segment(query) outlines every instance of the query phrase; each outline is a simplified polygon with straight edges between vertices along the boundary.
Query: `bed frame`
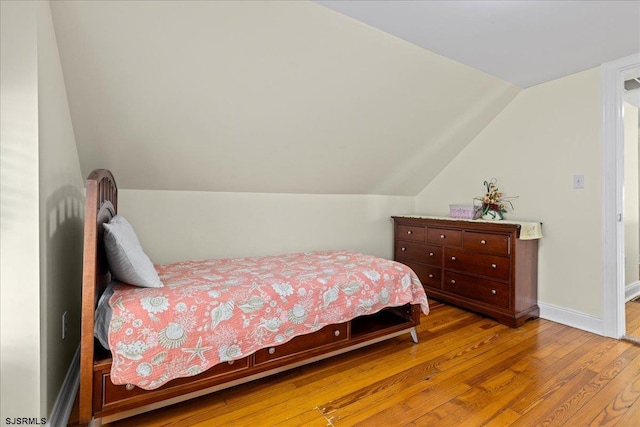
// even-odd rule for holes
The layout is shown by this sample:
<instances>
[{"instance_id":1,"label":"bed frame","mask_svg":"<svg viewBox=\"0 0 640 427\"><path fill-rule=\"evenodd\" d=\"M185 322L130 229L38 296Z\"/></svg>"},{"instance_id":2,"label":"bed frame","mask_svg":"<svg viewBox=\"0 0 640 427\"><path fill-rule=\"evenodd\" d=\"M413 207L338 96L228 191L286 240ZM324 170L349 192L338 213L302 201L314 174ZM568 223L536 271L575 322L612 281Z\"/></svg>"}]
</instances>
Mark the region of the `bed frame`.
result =
<instances>
[{"instance_id":1,"label":"bed frame","mask_svg":"<svg viewBox=\"0 0 640 427\"><path fill-rule=\"evenodd\" d=\"M90 174L86 183L86 202L84 236L80 359L79 425L100 425L102 421L109 422L230 387L343 353L407 333L417 342L416 327L420 321L420 306L407 305L400 307L390 308L369 316L363 316L342 324L330 325L313 333L297 337L279 346L265 348L245 358L220 364L194 377L176 379L158 389L149 391L130 385L115 385L110 381L111 354L102 348L94 336L94 312L98 299L110 281L110 276L102 243L104 222L108 222L117 212L118 205L116 181L110 171L100 168Z\"/></svg>"}]
</instances>

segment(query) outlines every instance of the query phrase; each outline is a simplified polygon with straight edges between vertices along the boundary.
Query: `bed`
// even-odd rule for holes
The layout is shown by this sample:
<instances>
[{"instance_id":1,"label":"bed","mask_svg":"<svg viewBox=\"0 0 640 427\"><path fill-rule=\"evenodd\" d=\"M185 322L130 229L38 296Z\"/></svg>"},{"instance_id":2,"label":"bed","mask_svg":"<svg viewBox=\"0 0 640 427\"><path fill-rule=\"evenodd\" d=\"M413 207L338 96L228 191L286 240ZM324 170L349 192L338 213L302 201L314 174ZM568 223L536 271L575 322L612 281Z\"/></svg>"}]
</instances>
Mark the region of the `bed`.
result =
<instances>
[{"instance_id":1,"label":"bed","mask_svg":"<svg viewBox=\"0 0 640 427\"><path fill-rule=\"evenodd\" d=\"M192 261L153 266L149 283L133 287L134 280L122 280L122 273L113 258L113 227L124 220L118 213L117 185L110 171L98 168L87 178L84 238L80 360L79 424L109 422L267 376L405 334L417 342L416 330L421 313L428 314L427 299L420 281L412 270L400 263L350 251L324 251L263 257Z\"/></svg>"}]
</instances>

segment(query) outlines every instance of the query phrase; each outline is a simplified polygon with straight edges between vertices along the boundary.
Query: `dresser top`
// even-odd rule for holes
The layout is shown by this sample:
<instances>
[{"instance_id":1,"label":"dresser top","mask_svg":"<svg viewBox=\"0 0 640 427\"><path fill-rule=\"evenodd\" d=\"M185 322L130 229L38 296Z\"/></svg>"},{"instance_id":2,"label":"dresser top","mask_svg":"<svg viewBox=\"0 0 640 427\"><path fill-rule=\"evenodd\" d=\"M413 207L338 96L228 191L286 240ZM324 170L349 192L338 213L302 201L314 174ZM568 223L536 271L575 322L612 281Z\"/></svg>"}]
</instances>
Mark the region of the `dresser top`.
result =
<instances>
[{"instance_id":1,"label":"dresser top","mask_svg":"<svg viewBox=\"0 0 640 427\"><path fill-rule=\"evenodd\" d=\"M393 218L409 218L433 220L452 221L458 221L470 223L508 224L516 225L520 226L519 240L528 240L539 239L543 237L542 232L542 223L533 221L505 220L500 220L464 219L439 216L421 215L398 215Z\"/></svg>"}]
</instances>

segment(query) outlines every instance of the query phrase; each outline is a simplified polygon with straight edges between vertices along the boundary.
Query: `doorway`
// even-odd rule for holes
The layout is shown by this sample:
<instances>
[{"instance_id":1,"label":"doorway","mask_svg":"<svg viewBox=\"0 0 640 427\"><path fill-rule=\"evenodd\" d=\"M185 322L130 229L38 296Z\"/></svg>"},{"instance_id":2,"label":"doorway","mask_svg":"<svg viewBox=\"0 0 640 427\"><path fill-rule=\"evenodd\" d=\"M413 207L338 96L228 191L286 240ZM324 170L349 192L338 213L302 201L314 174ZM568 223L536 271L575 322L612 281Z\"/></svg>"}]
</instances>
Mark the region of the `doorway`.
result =
<instances>
[{"instance_id":1,"label":"doorway","mask_svg":"<svg viewBox=\"0 0 640 427\"><path fill-rule=\"evenodd\" d=\"M625 323L625 339L640 343L640 202L639 158L640 132L639 128L640 108L640 71L623 82L623 109L624 173L623 194L624 212L623 216L624 230L624 259Z\"/></svg>"},{"instance_id":2,"label":"doorway","mask_svg":"<svg viewBox=\"0 0 640 427\"><path fill-rule=\"evenodd\" d=\"M636 54L602 65L603 127L603 225L602 229L603 243L603 295L603 335L621 339L625 334L625 305L624 260L625 254L624 243L623 202L624 180L623 172L624 164L624 124L623 115L624 81L640 74L640 54Z\"/></svg>"}]
</instances>

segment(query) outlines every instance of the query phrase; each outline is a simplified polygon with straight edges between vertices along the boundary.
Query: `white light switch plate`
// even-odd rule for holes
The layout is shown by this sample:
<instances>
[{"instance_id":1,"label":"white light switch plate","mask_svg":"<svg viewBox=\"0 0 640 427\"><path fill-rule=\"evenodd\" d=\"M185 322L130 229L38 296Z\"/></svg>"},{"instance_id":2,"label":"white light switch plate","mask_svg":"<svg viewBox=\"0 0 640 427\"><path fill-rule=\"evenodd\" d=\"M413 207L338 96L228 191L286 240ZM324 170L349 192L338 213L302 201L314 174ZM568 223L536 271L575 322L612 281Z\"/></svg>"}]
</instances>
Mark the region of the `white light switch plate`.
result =
<instances>
[{"instance_id":1,"label":"white light switch plate","mask_svg":"<svg viewBox=\"0 0 640 427\"><path fill-rule=\"evenodd\" d=\"M574 174L573 177L573 188L576 189L584 189L584 175L582 174Z\"/></svg>"}]
</instances>

